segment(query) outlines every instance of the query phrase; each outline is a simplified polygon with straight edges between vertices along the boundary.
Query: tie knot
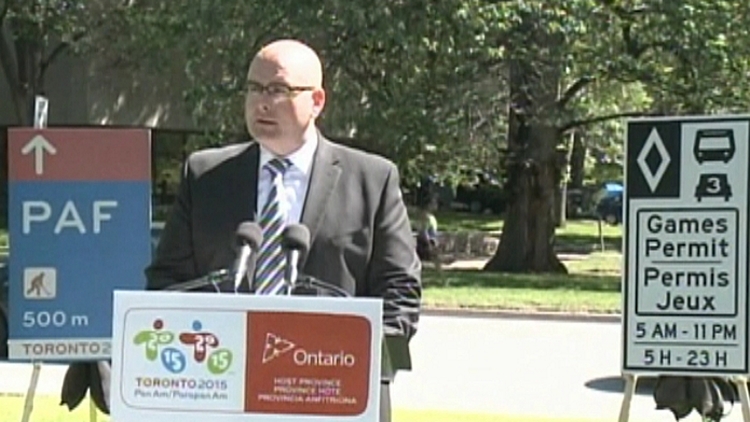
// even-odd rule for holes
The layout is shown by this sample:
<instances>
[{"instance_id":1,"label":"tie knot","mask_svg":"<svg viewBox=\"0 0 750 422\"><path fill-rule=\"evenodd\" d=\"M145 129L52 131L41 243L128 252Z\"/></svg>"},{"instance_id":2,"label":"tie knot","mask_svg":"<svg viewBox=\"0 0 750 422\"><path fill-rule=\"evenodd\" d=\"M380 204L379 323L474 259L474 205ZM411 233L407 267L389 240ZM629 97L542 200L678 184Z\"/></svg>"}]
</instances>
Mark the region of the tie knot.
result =
<instances>
[{"instance_id":1,"label":"tie knot","mask_svg":"<svg viewBox=\"0 0 750 422\"><path fill-rule=\"evenodd\" d=\"M270 171L273 176L275 176L278 174L283 174L290 167L291 163L288 159L284 158L274 158L268 162L265 167Z\"/></svg>"}]
</instances>

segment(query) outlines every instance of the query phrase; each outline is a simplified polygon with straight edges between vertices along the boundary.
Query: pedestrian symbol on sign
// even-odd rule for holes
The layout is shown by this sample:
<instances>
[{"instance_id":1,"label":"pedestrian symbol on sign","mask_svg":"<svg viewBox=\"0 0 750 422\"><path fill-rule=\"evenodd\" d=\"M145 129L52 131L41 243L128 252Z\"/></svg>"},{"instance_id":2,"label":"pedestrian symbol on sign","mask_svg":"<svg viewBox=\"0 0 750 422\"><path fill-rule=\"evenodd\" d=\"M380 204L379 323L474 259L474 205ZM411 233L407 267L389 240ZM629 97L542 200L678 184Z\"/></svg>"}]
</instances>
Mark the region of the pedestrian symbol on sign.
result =
<instances>
[{"instance_id":1,"label":"pedestrian symbol on sign","mask_svg":"<svg viewBox=\"0 0 750 422\"><path fill-rule=\"evenodd\" d=\"M26 268L24 272L24 297L28 299L52 299L56 297L56 270L53 268Z\"/></svg>"}]
</instances>

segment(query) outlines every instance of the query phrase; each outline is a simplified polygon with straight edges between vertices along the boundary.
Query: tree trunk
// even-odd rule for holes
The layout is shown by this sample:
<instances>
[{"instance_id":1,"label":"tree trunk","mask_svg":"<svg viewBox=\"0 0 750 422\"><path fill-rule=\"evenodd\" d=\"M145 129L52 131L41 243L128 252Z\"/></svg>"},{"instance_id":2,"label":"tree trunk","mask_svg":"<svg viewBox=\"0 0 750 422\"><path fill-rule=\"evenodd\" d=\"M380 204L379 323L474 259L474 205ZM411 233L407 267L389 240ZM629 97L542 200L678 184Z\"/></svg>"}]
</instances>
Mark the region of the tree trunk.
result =
<instances>
[{"instance_id":1,"label":"tree trunk","mask_svg":"<svg viewBox=\"0 0 750 422\"><path fill-rule=\"evenodd\" d=\"M556 125L559 115L559 95L562 60L555 56L555 46L565 42L562 38L546 32L543 26L537 25L539 17L532 12L523 18L524 23L519 30L519 36L526 38L518 50L509 52L510 100L508 130L508 177L506 186L509 202L499 245L495 254L484 267L484 271L513 272L568 272L555 254L556 195L559 191L560 162L557 150L561 133Z\"/></svg>"},{"instance_id":2,"label":"tree trunk","mask_svg":"<svg viewBox=\"0 0 750 422\"><path fill-rule=\"evenodd\" d=\"M508 139L509 144L508 177L506 190L509 195L509 206L504 223L499 246L495 254L485 266L485 271L514 272L567 272L554 251L554 234L556 222L555 194L558 189L558 178L559 168L556 148L560 135L559 130L541 119L531 119L522 111L530 109L532 98L524 87L529 86L527 66L511 66L511 94L517 107L512 107L509 114Z\"/></svg>"},{"instance_id":3,"label":"tree trunk","mask_svg":"<svg viewBox=\"0 0 750 422\"><path fill-rule=\"evenodd\" d=\"M9 43L6 38L0 36L0 41L6 45L0 47L5 50L1 56L9 61L4 67L7 81L18 126L27 127L32 125L34 121L34 100L36 95L42 91L44 75L40 71L43 51L40 43L34 43L19 39ZM1 227L7 227L8 179L8 144L7 136L4 136L0 149L0 174L5 183L0 183L0 223ZM8 50L12 44L13 51ZM7 69L11 69L10 74Z\"/></svg>"},{"instance_id":4,"label":"tree trunk","mask_svg":"<svg viewBox=\"0 0 750 422\"><path fill-rule=\"evenodd\" d=\"M583 137L579 130L574 130L574 140L571 154L570 173L571 171L570 183L569 187L573 189L582 189L583 187L585 175L585 170L586 148L583 141Z\"/></svg>"},{"instance_id":5,"label":"tree trunk","mask_svg":"<svg viewBox=\"0 0 750 422\"><path fill-rule=\"evenodd\" d=\"M556 170L556 177L555 182L557 187L556 191L555 216L556 228L561 228L565 226L567 220L568 212L567 206L568 204L568 185L569 173L570 153L566 151L558 151L558 160Z\"/></svg>"},{"instance_id":6,"label":"tree trunk","mask_svg":"<svg viewBox=\"0 0 750 422\"><path fill-rule=\"evenodd\" d=\"M512 188L510 205L505 220L498 249L495 254L485 266L485 271L516 272L568 272L554 252L555 208L555 193L558 189L556 173L557 169L554 147L549 154L542 151L530 160L519 157L509 169L509 177L508 186ZM559 134L556 128L537 125L521 128L522 136L526 136L530 144L555 144Z\"/></svg>"}]
</instances>

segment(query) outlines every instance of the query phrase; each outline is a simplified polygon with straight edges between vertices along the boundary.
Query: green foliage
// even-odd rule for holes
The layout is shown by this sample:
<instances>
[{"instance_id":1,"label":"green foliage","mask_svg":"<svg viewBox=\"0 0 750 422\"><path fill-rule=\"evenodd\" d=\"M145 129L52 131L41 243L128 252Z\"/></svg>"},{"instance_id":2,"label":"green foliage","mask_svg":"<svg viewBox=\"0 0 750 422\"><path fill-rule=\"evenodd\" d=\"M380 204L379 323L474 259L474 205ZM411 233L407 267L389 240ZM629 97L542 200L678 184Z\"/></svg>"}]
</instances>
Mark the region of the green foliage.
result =
<instances>
[{"instance_id":1,"label":"green foliage","mask_svg":"<svg viewBox=\"0 0 750 422\"><path fill-rule=\"evenodd\" d=\"M631 29L623 32L623 41L630 56L639 59L639 66L629 72L647 85L650 93L659 105L660 111L675 113L713 113L743 107L748 97L746 76L750 54L750 46L747 41L750 16L747 3L728 1L716 1L708 3L696 0L677 2L663 0L646 2L640 9L617 14L620 26Z\"/></svg>"},{"instance_id":2,"label":"green foliage","mask_svg":"<svg viewBox=\"0 0 750 422\"><path fill-rule=\"evenodd\" d=\"M86 2L79 0L5 0L4 5L6 13L4 19L13 30L13 42L24 42L38 44L53 42L52 37L56 37L65 42L71 41L80 33L85 32L90 16L88 12Z\"/></svg>"},{"instance_id":3,"label":"green foliage","mask_svg":"<svg viewBox=\"0 0 750 422\"><path fill-rule=\"evenodd\" d=\"M750 21L747 5L727 1L707 3L699 1L665 1L643 1L636 6L624 1L603 1L588 18L594 37L579 42L574 50L577 57L570 78L592 75L593 81L573 104L571 119L575 121L600 120L604 116L616 116L637 112L695 114L741 111L748 98L747 67L750 62L750 46L745 42ZM604 162L590 159L589 179L601 181L621 177L624 130L624 120L617 118L584 127L590 152L612 158Z\"/></svg>"},{"instance_id":4,"label":"green foliage","mask_svg":"<svg viewBox=\"0 0 750 422\"><path fill-rule=\"evenodd\" d=\"M508 65L521 62L530 72L525 89L531 94L533 115L564 129L580 127L591 150L614 158L622 156L623 120L615 116L639 113L711 113L742 110L749 97L747 77L750 65L750 7L747 3L721 0L708 3L701 0L531 0L515 2L464 0L379 2L352 0L250 2L239 0L177 2L165 0L0 0L0 14L13 37L0 45L0 57L6 74L21 75L8 46L41 53L38 68L44 68L56 46L103 57L112 65L138 72L171 72L180 68L189 82L183 98L197 125L206 129L206 135L189 148L231 140L226 134L245 132L242 109L248 62L261 45L275 38L300 37L319 51L324 62L329 101L320 125L332 137L354 138L354 143L395 159L410 182L424 172L437 173L447 180L458 180L460 169L469 166L501 170L502 156L507 143L507 112L510 101ZM24 79L16 77L13 84L19 91Z\"/></svg>"}]
</instances>

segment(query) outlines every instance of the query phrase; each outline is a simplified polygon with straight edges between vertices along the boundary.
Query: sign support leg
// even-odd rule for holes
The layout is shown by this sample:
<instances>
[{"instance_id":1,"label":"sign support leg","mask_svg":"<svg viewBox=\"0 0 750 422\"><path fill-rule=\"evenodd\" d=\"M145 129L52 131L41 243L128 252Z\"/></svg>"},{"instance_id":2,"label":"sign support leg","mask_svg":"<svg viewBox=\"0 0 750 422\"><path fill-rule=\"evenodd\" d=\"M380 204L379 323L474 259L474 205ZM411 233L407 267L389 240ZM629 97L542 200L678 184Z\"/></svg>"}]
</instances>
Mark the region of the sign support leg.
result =
<instances>
[{"instance_id":1,"label":"sign support leg","mask_svg":"<svg viewBox=\"0 0 750 422\"><path fill-rule=\"evenodd\" d=\"M90 422L97 422L97 408L91 395L89 391L89 418Z\"/></svg>"},{"instance_id":2,"label":"sign support leg","mask_svg":"<svg viewBox=\"0 0 750 422\"><path fill-rule=\"evenodd\" d=\"M36 389L38 382L39 376L41 369L41 363L36 361L33 364L32 374L30 383L25 400L24 409L23 411L22 422L28 422L30 419L31 413L33 409L33 403Z\"/></svg>"},{"instance_id":3,"label":"sign support leg","mask_svg":"<svg viewBox=\"0 0 750 422\"><path fill-rule=\"evenodd\" d=\"M618 422L628 422L630 409L632 400L635 390L637 380L637 376L630 374L624 374L625 382L624 393L623 400L621 406Z\"/></svg>"},{"instance_id":4,"label":"sign support leg","mask_svg":"<svg viewBox=\"0 0 750 422\"><path fill-rule=\"evenodd\" d=\"M747 383L749 381L744 377L738 377L733 379L739 393L742 411L743 419L744 422L750 422L750 396Z\"/></svg>"}]
</instances>

